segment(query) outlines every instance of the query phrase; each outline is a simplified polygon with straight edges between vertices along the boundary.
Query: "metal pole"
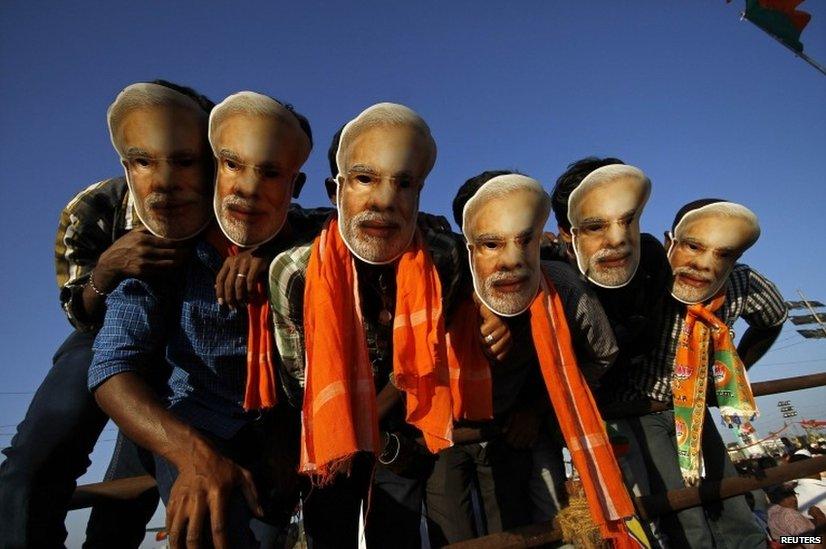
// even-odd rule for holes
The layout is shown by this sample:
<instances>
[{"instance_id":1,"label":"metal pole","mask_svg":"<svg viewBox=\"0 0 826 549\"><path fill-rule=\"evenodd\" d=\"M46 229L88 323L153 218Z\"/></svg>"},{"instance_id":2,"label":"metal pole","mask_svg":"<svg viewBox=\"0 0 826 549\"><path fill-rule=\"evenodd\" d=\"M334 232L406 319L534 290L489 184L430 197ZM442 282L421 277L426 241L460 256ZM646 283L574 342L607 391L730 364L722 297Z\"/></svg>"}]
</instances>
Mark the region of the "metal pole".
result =
<instances>
[{"instance_id":1,"label":"metal pole","mask_svg":"<svg viewBox=\"0 0 826 549\"><path fill-rule=\"evenodd\" d=\"M760 382L751 383L752 391L755 397L781 393L826 385L826 372ZM613 419L632 416L639 416L651 413L664 411L672 407L671 403L651 401L636 401L601 407L601 411L603 419Z\"/></svg>"},{"instance_id":2,"label":"metal pole","mask_svg":"<svg viewBox=\"0 0 826 549\"><path fill-rule=\"evenodd\" d=\"M806 306L810 312L814 317L816 321L826 336L826 327L820 317L815 311L803 293L799 288L797 291Z\"/></svg>"},{"instance_id":3,"label":"metal pole","mask_svg":"<svg viewBox=\"0 0 826 549\"><path fill-rule=\"evenodd\" d=\"M800 52L791 47L778 37L765 29L757 25L746 17L745 12L741 12L741 20L744 19L748 21L761 30L770 36L793 53L797 57L801 58L823 74L826 75L826 69L813 59L801 51Z\"/></svg>"},{"instance_id":4,"label":"metal pole","mask_svg":"<svg viewBox=\"0 0 826 549\"><path fill-rule=\"evenodd\" d=\"M634 498L636 508L641 519L648 519L670 513L741 495L756 489L808 476L826 470L826 455L763 470L760 477L737 477L727 478L717 481L702 481L700 486L673 490L663 493ZM552 522L548 521L458 543L448 546L457 549L488 549L537 547L560 540L561 532Z\"/></svg>"},{"instance_id":5,"label":"metal pole","mask_svg":"<svg viewBox=\"0 0 826 549\"><path fill-rule=\"evenodd\" d=\"M69 506L69 510L79 509L114 500L127 500L134 499L149 490L156 488L156 483L154 478L148 475L126 478L78 486L73 495Z\"/></svg>"},{"instance_id":6,"label":"metal pole","mask_svg":"<svg viewBox=\"0 0 826 549\"><path fill-rule=\"evenodd\" d=\"M759 476L725 478L717 481L702 481L699 487L694 487L672 490L665 493L643 496L635 498L638 511L643 518L649 518L737 496L753 490L812 475L826 470L826 455L763 470Z\"/></svg>"}]
</instances>

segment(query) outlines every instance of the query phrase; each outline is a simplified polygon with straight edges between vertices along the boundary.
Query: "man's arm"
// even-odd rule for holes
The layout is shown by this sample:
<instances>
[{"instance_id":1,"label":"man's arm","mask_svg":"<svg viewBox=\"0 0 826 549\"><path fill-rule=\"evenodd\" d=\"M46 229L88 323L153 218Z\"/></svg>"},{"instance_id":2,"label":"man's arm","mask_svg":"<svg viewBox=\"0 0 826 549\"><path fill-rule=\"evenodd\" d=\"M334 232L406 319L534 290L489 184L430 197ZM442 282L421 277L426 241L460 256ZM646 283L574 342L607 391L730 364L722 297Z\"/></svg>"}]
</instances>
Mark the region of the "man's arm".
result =
<instances>
[{"instance_id":1,"label":"man's arm","mask_svg":"<svg viewBox=\"0 0 826 549\"><path fill-rule=\"evenodd\" d=\"M55 253L57 283L61 290L60 300L70 322L78 329L89 330L96 328L102 320L106 294L113 290L122 279L153 274L165 268L177 266L188 255L184 245L155 237L144 230L134 230L113 242L116 227L121 226L127 188L124 179L111 179L92 185L74 197L62 211L56 236Z\"/></svg>"},{"instance_id":2,"label":"man's arm","mask_svg":"<svg viewBox=\"0 0 826 549\"><path fill-rule=\"evenodd\" d=\"M101 322L105 307L105 297L125 278L142 278L155 275L182 265L189 255L189 245L179 242L170 241L153 235L144 228L137 228L117 240L101 254L96 263L89 271L87 281L83 288L81 305L76 310L76 314L82 321L92 324Z\"/></svg>"},{"instance_id":3,"label":"man's arm","mask_svg":"<svg viewBox=\"0 0 826 549\"><path fill-rule=\"evenodd\" d=\"M133 372L124 372L107 379L95 392L96 401L126 435L139 445L163 457L177 468L178 476L172 488L167 507L166 526L173 546L200 546L205 520L209 520L213 542L216 548L227 547L225 507L235 487L240 488L251 510L259 516L263 515L251 473L219 453L212 444L193 427L179 420L165 408L141 376Z\"/></svg>"},{"instance_id":4,"label":"man's arm","mask_svg":"<svg viewBox=\"0 0 826 549\"><path fill-rule=\"evenodd\" d=\"M738 355L747 369L754 365L759 359L763 357L777 338L788 315L787 307L783 298L779 291L773 283L757 272L748 267L748 294L742 314L749 326L741 339L737 348Z\"/></svg>"},{"instance_id":5,"label":"man's arm","mask_svg":"<svg viewBox=\"0 0 826 549\"><path fill-rule=\"evenodd\" d=\"M589 289L569 264L556 261L543 262L543 266L556 287L563 305L578 365L590 387L594 388L603 374L610 368L619 351L610 322L598 298Z\"/></svg>"},{"instance_id":6,"label":"man's arm","mask_svg":"<svg viewBox=\"0 0 826 549\"><path fill-rule=\"evenodd\" d=\"M746 369L750 368L768 351L779 335L782 329L782 324L768 328L763 328L749 327L743 335L737 347L737 352Z\"/></svg>"},{"instance_id":7,"label":"man's arm","mask_svg":"<svg viewBox=\"0 0 826 549\"><path fill-rule=\"evenodd\" d=\"M170 461L178 470L178 477L173 485L167 509L167 525L173 546L181 546L185 538L188 543L196 543L208 517L215 547L226 547L224 507L234 487L240 487L253 512L261 514L250 473L221 455L206 438L191 426L177 419L161 402L141 375L162 347L166 312L161 305L163 296L155 293L146 283L128 278L111 294L103 325L94 344L95 355L89 371L89 383L99 405L118 425L124 433L142 446Z\"/></svg>"}]
</instances>

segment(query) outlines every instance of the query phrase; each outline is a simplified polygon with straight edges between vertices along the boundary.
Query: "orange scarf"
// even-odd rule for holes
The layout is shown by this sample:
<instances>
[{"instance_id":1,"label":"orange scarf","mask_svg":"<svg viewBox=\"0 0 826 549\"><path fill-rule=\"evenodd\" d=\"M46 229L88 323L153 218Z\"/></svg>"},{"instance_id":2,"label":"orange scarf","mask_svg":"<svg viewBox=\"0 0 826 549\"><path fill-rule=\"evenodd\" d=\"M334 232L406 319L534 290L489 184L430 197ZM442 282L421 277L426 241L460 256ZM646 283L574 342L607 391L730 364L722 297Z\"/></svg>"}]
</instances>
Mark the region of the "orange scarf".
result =
<instances>
[{"instance_id":1,"label":"orange scarf","mask_svg":"<svg viewBox=\"0 0 826 549\"><path fill-rule=\"evenodd\" d=\"M453 415L454 420L486 420L493 418L492 393L492 380L489 362L482 350L479 340L479 314L476 305L471 297L467 297L458 306L450 329L447 334L450 381Z\"/></svg>"},{"instance_id":2,"label":"orange scarf","mask_svg":"<svg viewBox=\"0 0 826 549\"><path fill-rule=\"evenodd\" d=\"M712 370L718 407L726 424L739 430L739 425L752 419L757 413L756 404L746 374L745 368L737 354L728 326L714 314L725 302L725 291L721 291L707 304L687 305L684 325L679 337L672 380L672 387L679 463L685 483L689 486L696 485L700 478L700 466L701 444L705 413L709 365L709 343L713 344L714 357Z\"/></svg>"},{"instance_id":3,"label":"orange scarf","mask_svg":"<svg viewBox=\"0 0 826 549\"><path fill-rule=\"evenodd\" d=\"M276 403L276 376L273 361L273 329L271 323L271 313L266 291L263 284L258 280L247 304L248 322L247 345L247 373L243 408L248 411L273 407ZM207 230L207 240L219 253L224 258L237 255L241 249L232 243L214 226Z\"/></svg>"},{"instance_id":4,"label":"orange scarf","mask_svg":"<svg viewBox=\"0 0 826 549\"><path fill-rule=\"evenodd\" d=\"M544 380L561 430L572 458L573 465L579 474L594 522L599 526L603 539L611 540L615 547L639 547L639 541L627 531L626 520L634 516L634 508L625 486L602 420L590 390L577 364L562 303L551 280L543 274L540 290L530 307L532 336Z\"/></svg>"},{"instance_id":5,"label":"orange scarf","mask_svg":"<svg viewBox=\"0 0 826 549\"><path fill-rule=\"evenodd\" d=\"M304 299L304 319L306 360L300 471L313 475L321 484L331 480L337 471L347 467L352 456L358 451L381 452L375 389L362 318L355 261L340 235L336 217L330 217L313 244L307 269ZM413 242L396 263L396 296L393 330L393 367L395 384L406 393L406 420L423 432L427 446L433 453L451 445L452 429L441 285L429 253L425 248L421 234L417 231Z\"/></svg>"}]
</instances>

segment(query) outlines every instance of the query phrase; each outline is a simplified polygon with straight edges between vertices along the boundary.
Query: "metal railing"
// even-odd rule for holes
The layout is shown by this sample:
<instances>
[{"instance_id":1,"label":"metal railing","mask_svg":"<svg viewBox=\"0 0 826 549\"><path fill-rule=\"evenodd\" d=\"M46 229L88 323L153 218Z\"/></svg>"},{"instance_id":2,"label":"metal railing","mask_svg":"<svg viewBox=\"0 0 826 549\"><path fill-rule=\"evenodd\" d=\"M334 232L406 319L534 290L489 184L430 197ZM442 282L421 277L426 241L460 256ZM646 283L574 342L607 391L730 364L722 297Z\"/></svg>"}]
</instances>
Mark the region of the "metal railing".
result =
<instances>
[{"instance_id":1,"label":"metal railing","mask_svg":"<svg viewBox=\"0 0 826 549\"><path fill-rule=\"evenodd\" d=\"M642 519L651 519L661 515L744 494L753 490L826 471L826 455L763 470L754 476L725 478L719 481L702 481L698 487L685 488L634 498L635 508ZM550 522L529 525L455 544L449 546L458 549L472 549L536 547L561 540L561 531ZM70 503L70 509L78 509L113 500L126 500L135 498L156 486L153 477L144 476L78 486ZM826 373L814 374L754 383L751 388L756 397L804 389L826 385ZM603 413L607 418L622 417L662 411L668 408L668 404L647 402L613 407ZM469 431L460 438L468 438L464 442L468 442L478 434Z\"/></svg>"}]
</instances>

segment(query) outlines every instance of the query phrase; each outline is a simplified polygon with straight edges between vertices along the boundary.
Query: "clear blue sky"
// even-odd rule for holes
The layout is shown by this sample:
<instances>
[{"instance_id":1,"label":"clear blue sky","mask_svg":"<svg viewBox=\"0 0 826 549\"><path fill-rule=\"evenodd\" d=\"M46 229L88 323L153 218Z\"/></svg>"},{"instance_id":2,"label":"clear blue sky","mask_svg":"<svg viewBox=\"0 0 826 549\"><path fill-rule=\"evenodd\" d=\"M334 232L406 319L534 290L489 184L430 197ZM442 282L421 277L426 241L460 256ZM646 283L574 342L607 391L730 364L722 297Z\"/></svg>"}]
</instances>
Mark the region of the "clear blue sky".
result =
<instances>
[{"instance_id":1,"label":"clear blue sky","mask_svg":"<svg viewBox=\"0 0 826 549\"><path fill-rule=\"evenodd\" d=\"M5 366L0 371L0 391L33 392L47 371L52 353L70 330L58 306L53 263L53 238L60 210L75 192L95 181L122 173L106 132L105 111L115 94L128 83L162 77L192 86L216 100L243 89L261 91L293 103L312 121L317 146L305 168L310 180L299 202L308 206L326 203L322 182L327 173L325 152L334 129L369 105L383 99L408 104L431 124L440 154L422 195L422 209L447 215L454 192L465 179L487 168L516 168L542 181L548 189L567 163L589 154L617 156L646 170L653 182L653 194L643 218L643 229L661 235L679 206L697 197L718 196L746 204L759 215L764 235L744 259L775 281L789 299L802 287L811 297L826 301L823 216L826 208L826 182L822 165L826 151L826 78L749 23L738 19L744 0L673 3L655 2L364 2L351 5L327 1L239 3L232 6L206 2L86 3L3 2L0 10L0 236L6 257L0 270L3 312L0 321ZM752 372L754 381L825 370L826 341L804 341L788 326L775 349ZM826 64L826 5L811 0L803 4L814 16L802 39L808 53ZM6 445L31 395L0 395L0 445ZM805 417L826 418L826 391L820 389L789 396ZM111 449L113 431L105 432L86 480L99 480ZM762 401L765 416L756 423L761 433L780 424L773 397ZM78 544L78 518L74 517L70 543Z\"/></svg>"}]
</instances>

